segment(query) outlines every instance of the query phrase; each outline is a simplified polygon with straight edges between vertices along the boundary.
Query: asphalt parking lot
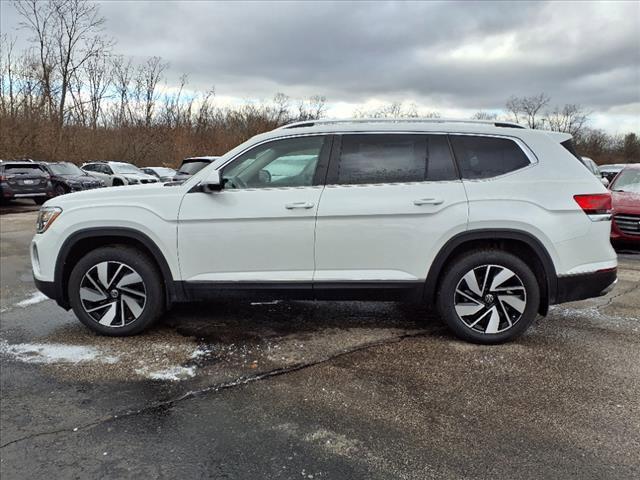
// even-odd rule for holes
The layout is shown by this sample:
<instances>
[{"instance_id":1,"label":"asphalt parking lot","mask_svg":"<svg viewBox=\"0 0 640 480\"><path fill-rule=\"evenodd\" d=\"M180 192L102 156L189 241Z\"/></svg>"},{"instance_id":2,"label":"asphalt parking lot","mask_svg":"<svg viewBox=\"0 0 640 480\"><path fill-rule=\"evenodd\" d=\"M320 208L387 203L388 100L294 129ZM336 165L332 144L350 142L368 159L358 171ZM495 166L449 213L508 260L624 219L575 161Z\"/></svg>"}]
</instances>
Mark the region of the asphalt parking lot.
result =
<instances>
[{"instance_id":1,"label":"asphalt parking lot","mask_svg":"<svg viewBox=\"0 0 640 480\"><path fill-rule=\"evenodd\" d=\"M0 477L4 480L18 478L152 478L305 479L552 478L640 478L640 253L620 253L619 285L607 297L555 307L517 342L488 348L456 341L425 308L388 303L335 302L209 303L177 307L166 314L161 324L145 335L124 339L96 337L71 315L34 291L27 254L36 214L14 206L0 217L1 243L0 348L1 382Z\"/></svg>"}]
</instances>

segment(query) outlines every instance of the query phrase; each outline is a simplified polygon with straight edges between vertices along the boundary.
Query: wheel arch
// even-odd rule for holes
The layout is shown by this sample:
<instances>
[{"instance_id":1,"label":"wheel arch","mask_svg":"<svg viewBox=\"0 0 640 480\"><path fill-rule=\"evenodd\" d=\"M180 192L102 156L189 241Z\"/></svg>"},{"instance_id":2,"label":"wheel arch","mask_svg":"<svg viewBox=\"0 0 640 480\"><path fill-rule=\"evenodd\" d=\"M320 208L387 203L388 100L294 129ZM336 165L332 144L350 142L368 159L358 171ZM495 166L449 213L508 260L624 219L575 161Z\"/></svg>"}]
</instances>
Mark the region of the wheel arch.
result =
<instances>
[{"instance_id":1,"label":"wheel arch","mask_svg":"<svg viewBox=\"0 0 640 480\"><path fill-rule=\"evenodd\" d=\"M541 242L532 235L524 231L505 229L484 229L463 232L455 236L446 243L436 256L430 267L425 283L424 298L430 304L435 304L438 286L443 272L448 262L456 257L474 249L491 247L519 254L522 258L532 269L539 281L541 292L539 311L543 316L547 313L549 305L554 303L557 293L557 274L550 254Z\"/></svg>"},{"instance_id":2,"label":"wheel arch","mask_svg":"<svg viewBox=\"0 0 640 480\"><path fill-rule=\"evenodd\" d=\"M145 253L155 262L161 273L166 298L167 306L173 301L177 301L183 297L182 292L178 289L179 282L174 281L169 265L164 255L154 241L145 234L135 229L124 227L97 227L78 231L68 237L63 244L56 260L54 275L54 282L56 290L56 299L59 305L65 308L70 308L68 293L68 281L72 270L80 258L88 252L107 245L120 244L129 245L138 249Z\"/></svg>"}]
</instances>

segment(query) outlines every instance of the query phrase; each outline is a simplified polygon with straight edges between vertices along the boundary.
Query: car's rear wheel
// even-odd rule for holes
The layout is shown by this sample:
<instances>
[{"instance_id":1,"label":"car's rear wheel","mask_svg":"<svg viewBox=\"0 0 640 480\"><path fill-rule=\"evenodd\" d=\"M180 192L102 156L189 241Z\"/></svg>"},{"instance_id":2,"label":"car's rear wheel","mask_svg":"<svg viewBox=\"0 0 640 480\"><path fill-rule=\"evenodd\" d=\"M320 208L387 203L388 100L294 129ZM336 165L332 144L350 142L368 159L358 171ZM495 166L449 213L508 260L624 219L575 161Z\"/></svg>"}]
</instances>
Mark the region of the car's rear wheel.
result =
<instances>
[{"instance_id":1,"label":"car's rear wheel","mask_svg":"<svg viewBox=\"0 0 640 480\"><path fill-rule=\"evenodd\" d=\"M159 272L153 261L142 252L128 246L108 246L91 251L80 260L72 271L69 280L69 299L74 312L81 322L94 331L104 335L117 336L133 335L141 332L153 324L163 313L165 299Z\"/></svg>"},{"instance_id":2,"label":"car's rear wheel","mask_svg":"<svg viewBox=\"0 0 640 480\"><path fill-rule=\"evenodd\" d=\"M540 300L540 288L535 275L529 266L515 255L497 250L483 250L471 252L456 258L448 267L440 283L437 302L438 311L448 326L458 338L477 343L490 344L500 343L511 340L522 334L536 318Z\"/></svg>"}]
</instances>

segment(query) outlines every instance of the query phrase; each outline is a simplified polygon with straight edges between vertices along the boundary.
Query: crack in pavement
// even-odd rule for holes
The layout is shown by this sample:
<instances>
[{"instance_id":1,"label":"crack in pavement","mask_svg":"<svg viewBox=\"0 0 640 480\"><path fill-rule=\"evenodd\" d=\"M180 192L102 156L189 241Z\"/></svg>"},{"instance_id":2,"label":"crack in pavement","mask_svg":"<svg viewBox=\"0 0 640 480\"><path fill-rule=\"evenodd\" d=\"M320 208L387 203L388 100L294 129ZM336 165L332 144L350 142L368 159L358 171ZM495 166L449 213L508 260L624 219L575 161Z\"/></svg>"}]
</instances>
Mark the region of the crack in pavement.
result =
<instances>
[{"instance_id":1,"label":"crack in pavement","mask_svg":"<svg viewBox=\"0 0 640 480\"><path fill-rule=\"evenodd\" d=\"M618 293L617 294L612 296L604 303L595 307L598 311L601 309L606 307L610 305L616 299L624 295L626 295L640 288L640 285L636 285L636 286Z\"/></svg>"},{"instance_id":2,"label":"crack in pavement","mask_svg":"<svg viewBox=\"0 0 640 480\"><path fill-rule=\"evenodd\" d=\"M406 339L421 337L433 332L433 330L423 330L418 331L363 344L354 348L342 350L328 356L322 357L312 361L298 363L287 367L282 367L249 376L242 376L232 381L216 384L194 391L189 391L175 398L156 402L138 409L127 409L115 414L108 415L74 428L63 428L56 430L39 432L15 439L0 445L1 450L11 445L43 436L56 435L63 433L75 433L82 430L86 430L107 422L139 415L161 409L165 410L171 408L180 402L211 393L215 393L254 382L298 371L328 362L346 355L389 344L398 343Z\"/></svg>"}]
</instances>

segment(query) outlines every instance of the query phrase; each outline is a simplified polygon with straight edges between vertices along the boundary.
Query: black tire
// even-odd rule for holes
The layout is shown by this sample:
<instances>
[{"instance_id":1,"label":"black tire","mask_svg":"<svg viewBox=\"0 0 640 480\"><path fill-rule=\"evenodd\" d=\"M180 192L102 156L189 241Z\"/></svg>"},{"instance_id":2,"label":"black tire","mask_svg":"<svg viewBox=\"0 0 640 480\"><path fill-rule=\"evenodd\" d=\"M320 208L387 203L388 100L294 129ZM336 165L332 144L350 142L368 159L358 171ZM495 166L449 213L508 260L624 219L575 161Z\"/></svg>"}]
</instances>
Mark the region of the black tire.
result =
<instances>
[{"instance_id":1,"label":"black tire","mask_svg":"<svg viewBox=\"0 0 640 480\"><path fill-rule=\"evenodd\" d=\"M134 248L122 245L114 245L96 249L83 256L73 269L69 278L68 293L71 306L78 319L87 327L100 334L110 336L128 336L137 334L150 327L163 314L165 303L165 296L160 273L155 263L142 252ZM94 302L81 298L81 285L85 296L91 281L88 275L96 278L98 265L102 265L107 262L107 273L104 277L111 283L105 288L99 277L97 286L94 280L93 285L101 288L102 290L92 287L93 292L106 298ZM141 282L127 283L123 291L119 288L124 276L128 275L132 271L141 278ZM113 308L115 308L114 319L109 325L98 323L102 314L102 320L108 320ZM131 298L135 298L136 312L131 308ZM88 313L86 307L90 310L98 306L96 311ZM133 289L137 289L137 295L129 294ZM125 265L120 271L119 264ZM145 296L144 301L138 295ZM109 272L113 276L109 280ZM114 289L119 293L113 294Z\"/></svg>"},{"instance_id":2,"label":"black tire","mask_svg":"<svg viewBox=\"0 0 640 480\"><path fill-rule=\"evenodd\" d=\"M115 178L117 179L113 179L112 184L112 186L123 186L124 184L122 180Z\"/></svg>"},{"instance_id":3,"label":"black tire","mask_svg":"<svg viewBox=\"0 0 640 480\"><path fill-rule=\"evenodd\" d=\"M480 344L497 344L515 339L525 331L536 318L540 301L540 288L536 277L529 266L518 257L510 253L498 250L476 250L455 258L447 266L439 285L437 300L437 309L442 318L454 334L461 339ZM502 283L497 282L511 274L515 274ZM458 311L471 313L458 315ZM470 286L474 277L476 284Z\"/></svg>"},{"instance_id":4,"label":"black tire","mask_svg":"<svg viewBox=\"0 0 640 480\"><path fill-rule=\"evenodd\" d=\"M37 205L42 205L50 198L46 197L36 197L35 196L34 201Z\"/></svg>"},{"instance_id":5,"label":"black tire","mask_svg":"<svg viewBox=\"0 0 640 480\"><path fill-rule=\"evenodd\" d=\"M68 193L66 189L62 185L58 184L58 186L57 184L54 190L56 196L64 195L64 194Z\"/></svg>"}]
</instances>

